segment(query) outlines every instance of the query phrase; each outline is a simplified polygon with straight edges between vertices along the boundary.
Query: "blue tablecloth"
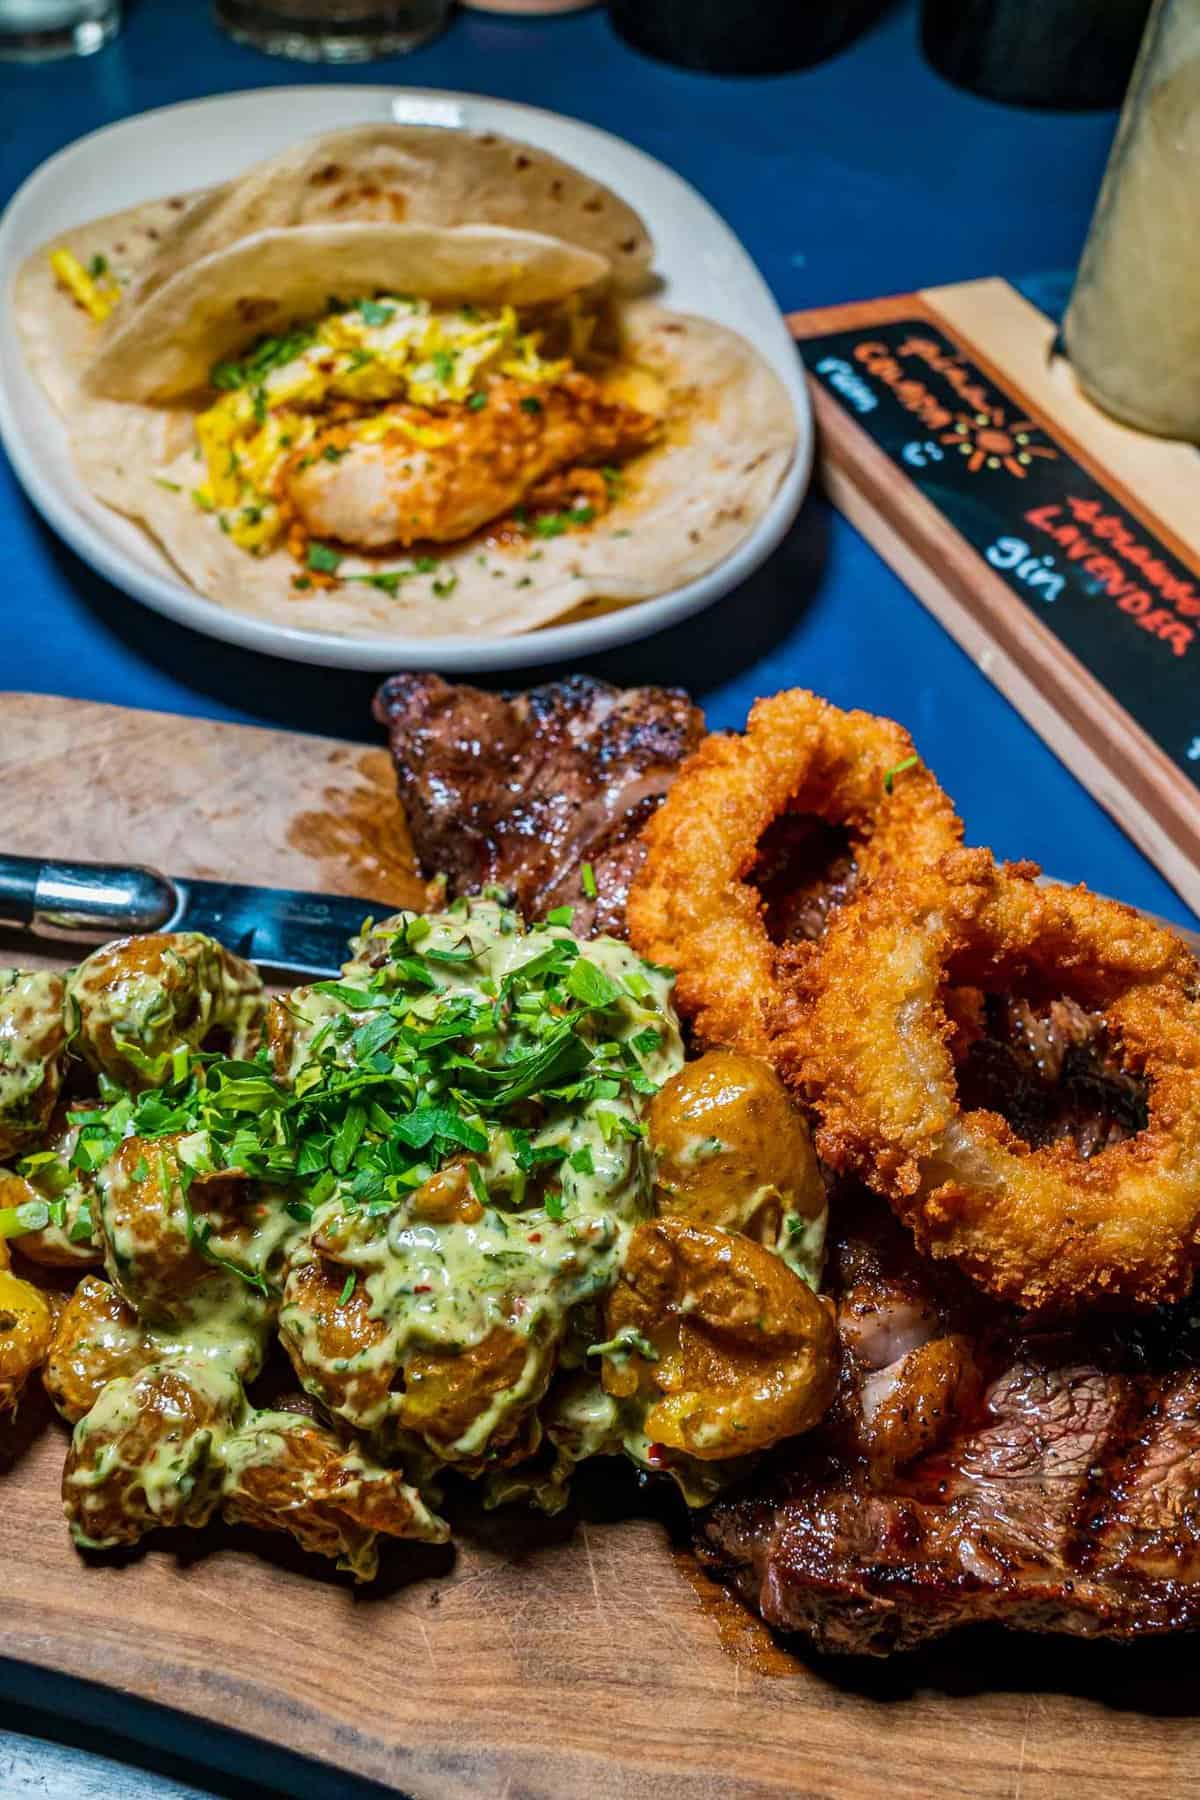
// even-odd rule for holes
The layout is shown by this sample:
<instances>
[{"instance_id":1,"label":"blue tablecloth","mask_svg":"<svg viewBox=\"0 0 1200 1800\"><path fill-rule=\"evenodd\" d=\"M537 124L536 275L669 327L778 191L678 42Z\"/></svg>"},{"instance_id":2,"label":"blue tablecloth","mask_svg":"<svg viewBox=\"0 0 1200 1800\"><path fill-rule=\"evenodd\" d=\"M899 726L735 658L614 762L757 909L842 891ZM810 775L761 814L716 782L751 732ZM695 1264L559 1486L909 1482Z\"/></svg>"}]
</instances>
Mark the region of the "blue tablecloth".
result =
<instances>
[{"instance_id":1,"label":"blue tablecloth","mask_svg":"<svg viewBox=\"0 0 1200 1800\"><path fill-rule=\"evenodd\" d=\"M947 87L918 58L914 9L902 5L844 54L811 71L763 80L707 78L671 70L635 55L613 36L603 10L537 23L461 13L443 38L407 59L326 73L328 78L447 86L553 107L620 133L681 171L729 218L761 266L782 307L806 307L980 275L1069 269L1079 251L1113 128L1112 114L1056 115L999 107ZM1184 921L1189 915L1171 890L856 533L814 494L784 548L744 591L680 629L595 662L610 678L683 681L700 697L713 725L740 725L753 696L795 682L904 721L959 804L972 838ZM6 686L368 738L371 678L312 670L235 651L163 621L102 582L46 531L6 468L0 468L0 534L7 570L0 610L0 666ZM33 69L0 64L0 193L5 197L45 157L81 133L146 108L219 91L324 78L224 41L200 0L133 0L124 36L94 59ZM122 1729L154 1736L149 1716L114 1706L106 1716ZM192 1754L204 1754L196 1733L177 1739Z\"/></svg>"}]
</instances>

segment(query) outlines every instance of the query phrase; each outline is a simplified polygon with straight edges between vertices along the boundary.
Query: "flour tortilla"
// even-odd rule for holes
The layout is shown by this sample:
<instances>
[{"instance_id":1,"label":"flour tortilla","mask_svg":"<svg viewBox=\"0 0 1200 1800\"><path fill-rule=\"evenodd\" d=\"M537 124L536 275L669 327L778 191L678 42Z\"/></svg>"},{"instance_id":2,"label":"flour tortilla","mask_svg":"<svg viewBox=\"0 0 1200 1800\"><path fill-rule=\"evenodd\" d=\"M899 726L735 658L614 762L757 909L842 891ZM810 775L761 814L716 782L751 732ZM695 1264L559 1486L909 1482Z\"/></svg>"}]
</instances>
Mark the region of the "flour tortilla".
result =
<instances>
[{"instance_id":1,"label":"flour tortilla","mask_svg":"<svg viewBox=\"0 0 1200 1800\"><path fill-rule=\"evenodd\" d=\"M177 198L152 201L62 232L29 257L16 276L12 294L12 306L28 360L58 410L67 416L76 404L83 376L108 337L112 324L95 321L58 282L48 260L52 251L64 247L86 268L98 254L124 284L133 285L181 215L188 201ZM125 301L124 297L111 319L114 324Z\"/></svg>"},{"instance_id":2,"label":"flour tortilla","mask_svg":"<svg viewBox=\"0 0 1200 1800\"><path fill-rule=\"evenodd\" d=\"M608 264L592 253L538 234L482 225L443 229L414 225L338 224L263 231L191 264L125 314L86 371L83 385L89 393L114 400L168 403L206 388L213 364L245 348L248 342L324 312L333 293L348 303L366 294L398 293L444 303L530 307L557 300L607 280Z\"/></svg>"},{"instance_id":3,"label":"flour tortilla","mask_svg":"<svg viewBox=\"0 0 1200 1800\"><path fill-rule=\"evenodd\" d=\"M789 398L774 373L743 338L709 321L668 312L649 300L626 304L619 316L621 356L660 381L671 423L665 442L629 464L627 494L591 527L496 549L481 538L450 547L430 547L438 562L433 573L411 575L393 596L356 581L298 592L292 584L298 565L284 549L256 559L240 549L188 497L205 472L191 444L155 475L137 465L143 445L116 466L111 437L77 440L77 453L88 481L123 489L121 508L138 516L190 583L221 606L281 625L355 638L380 635L489 637L527 632L569 614L578 618L660 594L700 576L728 556L756 525L772 499L795 451L795 425ZM411 568L414 556L395 551L371 556L346 555L339 576Z\"/></svg>"},{"instance_id":4,"label":"flour tortilla","mask_svg":"<svg viewBox=\"0 0 1200 1800\"><path fill-rule=\"evenodd\" d=\"M377 124L329 132L299 143L254 166L224 186L201 196L176 221L141 274L133 300L145 300L184 268L247 237L266 230L354 222L440 226L487 224L543 233L606 258L620 291L644 289L654 249L641 217L607 187L545 151L499 135L420 125Z\"/></svg>"}]
</instances>

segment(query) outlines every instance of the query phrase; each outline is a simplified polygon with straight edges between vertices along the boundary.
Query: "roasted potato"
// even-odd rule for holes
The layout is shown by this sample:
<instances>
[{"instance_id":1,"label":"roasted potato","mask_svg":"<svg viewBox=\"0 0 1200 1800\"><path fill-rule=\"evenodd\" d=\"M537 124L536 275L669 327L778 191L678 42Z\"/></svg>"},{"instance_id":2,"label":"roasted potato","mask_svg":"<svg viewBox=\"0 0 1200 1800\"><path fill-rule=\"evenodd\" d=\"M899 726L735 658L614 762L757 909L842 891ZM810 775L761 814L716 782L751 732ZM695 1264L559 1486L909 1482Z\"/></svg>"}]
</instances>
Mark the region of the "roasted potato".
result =
<instances>
[{"instance_id":1,"label":"roasted potato","mask_svg":"<svg viewBox=\"0 0 1200 1800\"><path fill-rule=\"evenodd\" d=\"M50 1119L45 1137L23 1171L0 1169L0 1208L45 1203L61 1203L65 1210L62 1224L48 1223L43 1229L21 1234L20 1253L40 1265L67 1268L84 1268L98 1266L103 1259L95 1228L93 1212L95 1197L93 1177L71 1167L70 1160L79 1135L79 1127L68 1122L67 1108L60 1104ZM81 1102L76 1110L86 1110L90 1103Z\"/></svg>"},{"instance_id":2,"label":"roasted potato","mask_svg":"<svg viewBox=\"0 0 1200 1800\"><path fill-rule=\"evenodd\" d=\"M89 1412L109 1380L133 1375L151 1363L166 1363L190 1356L218 1362L246 1381L258 1373L262 1358L261 1334L248 1323L241 1329L221 1315L176 1333L143 1327L109 1281L89 1274L82 1279L59 1317L43 1374L45 1386L58 1411L73 1424Z\"/></svg>"},{"instance_id":3,"label":"roasted potato","mask_svg":"<svg viewBox=\"0 0 1200 1800\"><path fill-rule=\"evenodd\" d=\"M54 1298L12 1272L6 1239L0 1238L0 1415L15 1408L27 1381L43 1365L54 1334L56 1308Z\"/></svg>"},{"instance_id":4,"label":"roasted potato","mask_svg":"<svg viewBox=\"0 0 1200 1800\"><path fill-rule=\"evenodd\" d=\"M291 1411L255 1412L223 1444L222 1514L227 1521L291 1534L305 1550L335 1558L361 1581L373 1578L378 1564L377 1538L381 1534L436 1543L446 1542L450 1528L426 1507L416 1489L404 1482L399 1471L381 1467L360 1447L347 1448L333 1433L310 1418Z\"/></svg>"},{"instance_id":5,"label":"roasted potato","mask_svg":"<svg viewBox=\"0 0 1200 1800\"><path fill-rule=\"evenodd\" d=\"M763 1060L739 1051L718 1048L689 1063L662 1086L650 1105L648 1122L656 1169L655 1203L660 1216L683 1216L698 1224L739 1231L772 1248L786 1238L788 1219L817 1219L826 1207L825 1190L807 1127L775 1072Z\"/></svg>"},{"instance_id":6,"label":"roasted potato","mask_svg":"<svg viewBox=\"0 0 1200 1800\"><path fill-rule=\"evenodd\" d=\"M184 1359L148 1366L133 1376L114 1379L104 1387L91 1411L76 1425L62 1478L64 1509L74 1541L82 1547L104 1548L133 1543L155 1527L204 1526L219 1503L223 1470L219 1452L225 1436L241 1422L245 1408L244 1393L236 1376L212 1362Z\"/></svg>"},{"instance_id":7,"label":"roasted potato","mask_svg":"<svg viewBox=\"0 0 1200 1800\"><path fill-rule=\"evenodd\" d=\"M250 1284L276 1256L278 1230L264 1238L260 1210L264 1204L257 1185L235 1171L205 1172L187 1158L204 1158L203 1134L174 1134L155 1139L126 1138L97 1174L98 1222L106 1270L120 1294L144 1325L173 1328L189 1321L206 1321L219 1311L241 1328L267 1323L271 1309L267 1299Z\"/></svg>"},{"instance_id":8,"label":"roasted potato","mask_svg":"<svg viewBox=\"0 0 1200 1800\"><path fill-rule=\"evenodd\" d=\"M726 1458L758 1450L809 1429L821 1418L833 1396L838 1364L836 1334L831 1310L778 1258L745 1236L677 1217L666 1217L641 1224L632 1235L622 1273L607 1301L603 1375L605 1390L620 1398L639 1397L646 1405L644 1430L652 1441L700 1459Z\"/></svg>"},{"instance_id":9,"label":"roasted potato","mask_svg":"<svg viewBox=\"0 0 1200 1800\"><path fill-rule=\"evenodd\" d=\"M196 932L127 937L109 944L88 957L70 977L70 994L79 1012L78 1047L92 1067L133 1090L161 1087L173 1077L173 1053L180 1048L197 1049L219 1039L236 1057L248 1054L258 1040L265 1008L262 982L255 969L208 937Z\"/></svg>"},{"instance_id":10,"label":"roasted potato","mask_svg":"<svg viewBox=\"0 0 1200 1800\"><path fill-rule=\"evenodd\" d=\"M526 1454L527 1446L521 1434L522 1420L546 1390L554 1354L517 1331L498 1324L478 1343L454 1352L437 1348L415 1348L406 1355L403 1367L404 1391L397 1418L402 1428L421 1437L440 1459L469 1462L487 1450L493 1463L505 1450Z\"/></svg>"},{"instance_id":11,"label":"roasted potato","mask_svg":"<svg viewBox=\"0 0 1200 1800\"><path fill-rule=\"evenodd\" d=\"M301 1260L288 1271L278 1322L279 1336L303 1387L337 1415L366 1430L374 1429L385 1423L392 1411L391 1392L398 1368L387 1323L372 1315L370 1296L363 1282L357 1280L346 1293L348 1270L325 1257Z\"/></svg>"},{"instance_id":12,"label":"roasted potato","mask_svg":"<svg viewBox=\"0 0 1200 1800\"><path fill-rule=\"evenodd\" d=\"M60 1091L65 1066L70 1028L66 985L62 977L54 972L5 969L0 970L0 1160L6 1160L36 1148L48 1125Z\"/></svg>"}]
</instances>

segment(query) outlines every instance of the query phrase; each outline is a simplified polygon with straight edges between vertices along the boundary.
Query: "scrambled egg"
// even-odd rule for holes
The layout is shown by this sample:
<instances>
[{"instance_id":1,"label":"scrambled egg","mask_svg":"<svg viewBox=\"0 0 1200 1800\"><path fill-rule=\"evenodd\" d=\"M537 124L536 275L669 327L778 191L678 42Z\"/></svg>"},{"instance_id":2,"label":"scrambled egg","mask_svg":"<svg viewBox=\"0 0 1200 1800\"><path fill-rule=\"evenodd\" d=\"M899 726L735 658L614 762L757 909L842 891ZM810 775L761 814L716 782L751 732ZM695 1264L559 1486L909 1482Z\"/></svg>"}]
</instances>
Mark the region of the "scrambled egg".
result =
<instances>
[{"instance_id":1,"label":"scrambled egg","mask_svg":"<svg viewBox=\"0 0 1200 1800\"><path fill-rule=\"evenodd\" d=\"M437 309L427 301L388 295L329 313L314 326L262 342L240 362L217 364L211 378L223 397L197 418L196 431L206 476L191 497L200 508L216 513L222 529L244 550L263 555L283 538L287 526L279 501L283 469L334 421L350 440L378 438L400 426L422 447L434 450L446 441L434 423L400 418L379 408L402 402L424 409L470 404L490 377L506 375L536 384L554 382L572 366L569 358L551 360L540 355L540 332L523 332L513 307ZM585 347L590 321L568 314L570 345L576 354ZM340 452L327 445L321 454L336 457Z\"/></svg>"}]
</instances>

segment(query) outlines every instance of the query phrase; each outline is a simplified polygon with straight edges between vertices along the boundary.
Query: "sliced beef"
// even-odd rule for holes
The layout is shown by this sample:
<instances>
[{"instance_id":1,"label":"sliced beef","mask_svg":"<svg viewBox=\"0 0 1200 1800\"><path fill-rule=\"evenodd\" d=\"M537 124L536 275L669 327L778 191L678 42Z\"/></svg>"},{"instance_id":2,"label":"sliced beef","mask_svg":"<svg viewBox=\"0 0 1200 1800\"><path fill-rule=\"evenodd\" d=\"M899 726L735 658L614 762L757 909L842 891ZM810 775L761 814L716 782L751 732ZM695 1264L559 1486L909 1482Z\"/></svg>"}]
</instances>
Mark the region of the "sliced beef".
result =
<instances>
[{"instance_id":1,"label":"sliced beef","mask_svg":"<svg viewBox=\"0 0 1200 1800\"><path fill-rule=\"evenodd\" d=\"M682 760L700 743L704 718L682 690L650 687L623 689L580 675L523 693L494 694L429 675L396 675L383 684L375 700L375 716L388 728L400 793L419 860L427 876L445 875L450 896L497 884L511 890L524 915L535 919L557 905L573 904L577 931L622 931L628 889L642 857L638 834L667 791ZM594 901L583 890L583 864L591 864L597 890Z\"/></svg>"},{"instance_id":2,"label":"sliced beef","mask_svg":"<svg viewBox=\"0 0 1200 1800\"><path fill-rule=\"evenodd\" d=\"M827 1423L778 1457L752 1490L716 1505L699 1526L700 1555L778 1630L803 1633L824 1651L877 1654L906 1649L965 1624L993 1621L1030 1630L1123 1638L1200 1625L1200 1324L1185 1306L1146 1319L1057 1333L1035 1331L922 1260L878 1200L837 1196L830 1273L846 1355L842 1392ZM967 1352L967 1379L931 1381L924 1368L958 1368ZM892 1440L880 1444L879 1424L890 1417Z\"/></svg>"},{"instance_id":3,"label":"sliced beef","mask_svg":"<svg viewBox=\"0 0 1200 1800\"><path fill-rule=\"evenodd\" d=\"M1124 1070L1110 1049L1102 1022L1067 998L1037 1009L1026 1000L1002 996L978 996L977 1034L959 1066L958 1089L964 1107L1000 1111L1022 1138L1038 1147L1069 1138L1084 1159L1146 1127L1146 1082Z\"/></svg>"}]
</instances>

